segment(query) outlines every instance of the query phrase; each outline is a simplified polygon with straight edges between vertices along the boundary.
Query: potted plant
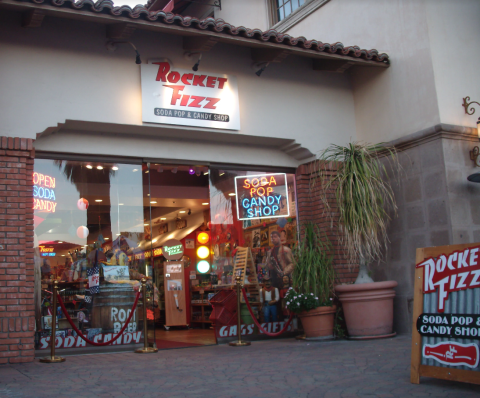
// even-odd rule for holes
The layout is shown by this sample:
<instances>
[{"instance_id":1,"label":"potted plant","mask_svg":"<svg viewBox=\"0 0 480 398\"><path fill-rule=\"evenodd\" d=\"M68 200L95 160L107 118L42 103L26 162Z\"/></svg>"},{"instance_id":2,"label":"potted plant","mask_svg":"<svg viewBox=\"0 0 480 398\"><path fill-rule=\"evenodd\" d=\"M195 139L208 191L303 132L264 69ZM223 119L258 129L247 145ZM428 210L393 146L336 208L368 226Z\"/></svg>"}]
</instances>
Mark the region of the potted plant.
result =
<instances>
[{"instance_id":1,"label":"potted plant","mask_svg":"<svg viewBox=\"0 0 480 398\"><path fill-rule=\"evenodd\" d=\"M383 162L392 162L394 171L400 169L395 150L381 145L373 145L354 142L345 147L332 145L319 156L318 171L312 183L319 179L321 186L320 192L326 209L330 209L329 194L335 193L334 201L338 218L338 233L345 249L345 253L351 260L360 262L359 275L354 285L335 285L335 292L342 304L349 336L355 339L387 337L393 335L393 299L395 295L393 288L398 285L396 281L374 282L368 274L367 263L380 259L387 248L387 225L389 218L388 212L389 207L396 216L397 207L391 187L387 181L388 174Z\"/></svg>"},{"instance_id":2,"label":"potted plant","mask_svg":"<svg viewBox=\"0 0 480 398\"><path fill-rule=\"evenodd\" d=\"M333 304L333 295L334 273L331 245L326 235L321 235L318 226L310 222L304 225L304 239L292 251L295 266L292 278L293 288L290 288L285 297L286 308L294 313L299 314L307 338L314 339L326 339L333 338L334 316L337 308Z\"/></svg>"}]
</instances>

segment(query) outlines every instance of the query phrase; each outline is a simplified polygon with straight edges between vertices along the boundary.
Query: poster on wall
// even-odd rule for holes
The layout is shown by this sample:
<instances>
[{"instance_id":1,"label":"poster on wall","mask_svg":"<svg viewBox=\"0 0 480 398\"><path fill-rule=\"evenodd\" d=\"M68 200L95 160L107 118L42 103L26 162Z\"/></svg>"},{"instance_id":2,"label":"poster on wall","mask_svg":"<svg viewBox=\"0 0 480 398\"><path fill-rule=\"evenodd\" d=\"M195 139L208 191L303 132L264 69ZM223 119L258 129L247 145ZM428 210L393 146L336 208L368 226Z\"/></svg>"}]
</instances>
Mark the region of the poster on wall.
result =
<instances>
[{"instance_id":1,"label":"poster on wall","mask_svg":"<svg viewBox=\"0 0 480 398\"><path fill-rule=\"evenodd\" d=\"M191 70L177 68L165 61L149 61L149 64L141 64L142 112L142 121L148 123L155 123L202 127L235 130L240 130L240 122L238 88L236 77L229 75L213 73L207 71L195 72Z\"/></svg>"},{"instance_id":2,"label":"poster on wall","mask_svg":"<svg viewBox=\"0 0 480 398\"><path fill-rule=\"evenodd\" d=\"M480 244L462 244L458 245L417 249L417 262L415 276L414 317L416 328L412 332L412 363L411 382L418 384L421 376L427 376L450 380L463 381L480 384L479 352L480 340L480 309L478 305L480 298Z\"/></svg>"}]
</instances>

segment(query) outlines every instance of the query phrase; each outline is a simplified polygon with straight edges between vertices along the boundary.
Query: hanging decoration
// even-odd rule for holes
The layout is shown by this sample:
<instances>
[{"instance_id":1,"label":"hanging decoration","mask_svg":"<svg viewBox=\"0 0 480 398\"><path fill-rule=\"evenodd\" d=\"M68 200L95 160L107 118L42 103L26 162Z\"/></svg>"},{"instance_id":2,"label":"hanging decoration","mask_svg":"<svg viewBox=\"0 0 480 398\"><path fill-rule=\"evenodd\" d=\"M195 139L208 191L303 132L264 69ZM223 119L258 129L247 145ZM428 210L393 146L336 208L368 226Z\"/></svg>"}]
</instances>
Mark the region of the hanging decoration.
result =
<instances>
[{"instance_id":1,"label":"hanging decoration","mask_svg":"<svg viewBox=\"0 0 480 398\"><path fill-rule=\"evenodd\" d=\"M89 229L85 226L81 226L79 227L78 227L76 232L78 237L81 239L86 239L89 234Z\"/></svg>"},{"instance_id":2,"label":"hanging decoration","mask_svg":"<svg viewBox=\"0 0 480 398\"><path fill-rule=\"evenodd\" d=\"M89 205L89 204L88 200L84 198L80 198L77 202L77 206L79 210L83 210L83 211L88 209Z\"/></svg>"}]
</instances>

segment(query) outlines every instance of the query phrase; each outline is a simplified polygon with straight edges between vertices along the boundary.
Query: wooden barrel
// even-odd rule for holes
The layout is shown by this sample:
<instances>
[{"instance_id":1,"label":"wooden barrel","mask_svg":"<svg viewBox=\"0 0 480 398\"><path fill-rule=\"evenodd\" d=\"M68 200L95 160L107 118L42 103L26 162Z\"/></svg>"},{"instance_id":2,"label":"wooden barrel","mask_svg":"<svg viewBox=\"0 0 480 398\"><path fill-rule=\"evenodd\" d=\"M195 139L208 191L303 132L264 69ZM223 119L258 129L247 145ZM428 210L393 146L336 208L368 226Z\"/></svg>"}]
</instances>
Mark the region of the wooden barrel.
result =
<instances>
[{"instance_id":1,"label":"wooden barrel","mask_svg":"<svg viewBox=\"0 0 480 398\"><path fill-rule=\"evenodd\" d=\"M94 295L94 299L91 317L91 328L101 328L103 333L118 333L124 325L130 313L134 303L136 294L130 285L116 284L100 285L100 292ZM138 305L135 313L125 331L128 332L136 332L139 319Z\"/></svg>"}]
</instances>

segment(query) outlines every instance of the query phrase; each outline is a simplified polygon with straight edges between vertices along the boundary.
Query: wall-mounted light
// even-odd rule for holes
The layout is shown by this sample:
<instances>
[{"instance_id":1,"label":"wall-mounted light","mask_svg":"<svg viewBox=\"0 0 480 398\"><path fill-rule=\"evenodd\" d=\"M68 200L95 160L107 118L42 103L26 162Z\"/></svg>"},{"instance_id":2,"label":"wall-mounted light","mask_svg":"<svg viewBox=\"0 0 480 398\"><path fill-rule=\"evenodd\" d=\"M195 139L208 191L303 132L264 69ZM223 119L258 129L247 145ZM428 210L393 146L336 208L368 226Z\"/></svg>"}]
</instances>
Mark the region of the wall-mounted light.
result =
<instances>
[{"instance_id":1,"label":"wall-mounted light","mask_svg":"<svg viewBox=\"0 0 480 398\"><path fill-rule=\"evenodd\" d=\"M171 169L171 172L175 174L177 173L178 169L179 168L175 167Z\"/></svg>"},{"instance_id":2,"label":"wall-mounted light","mask_svg":"<svg viewBox=\"0 0 480 398\"><path fill-rule=\"evenodd\" d=\"M219 170L219 176L223 176L225 173L223 170Z\"/></svg>"},{"instance_id":3,"label":"wall-mounted light","mask_svg":"<svg viewBox=\"0 0 480 398\"><path fill-rule=\"evenodd\" d=\"M116 45L119 44L129 44L134 50L136 54L136 58L135 62L136 64L140 64L142 63L139 52L138 51L134 44L129 41L113 40L111 40L107 42L106 46L108 50L112 52L116 50Z\"/></svg>"},{"instance_id":4,"label":"wall-mounted light","mask_svg":"<svg viewBox=\"0 0 480 398\"><path fill-rule=\"evenodd\" d=\"M268 67L269 63L270 62L265 62L267 63L260 63L254 64L253 68L256 69L255 75L256 74L259 78L261 75L265 70Z\"/></svg>"},{"instance_id":5,"label":"wall-mounted light","mask_svg":"<svg viewBox=\"0 0 480 398\"><path fill-rule=\"evenodd\" d=\"M191 175L195 174L195 169L191 167L189 170L189 174Z\"/></svg>"},{"instance_id":6,"label":"wall-mounted light","mask_svg":"<svg viewBox=\"0 0 480 398\"><path fill-rule=\"evenodd\" d=\"M463 97L463 102L462 106L463 106L467 115L472 115L475 113L475 109L472 106L469 110L470 105L475 104L480 105L480 103L476 101L470 101L470 97L468 96L464 98ZM480 167L480 150L478 146L476 146L469 152L470 154L470 159L475 162L474 163L476 167ZM480 116L477 121L477 135L480 141ZM469 180L470 181L474 181L470 179L470 175Z\"/></svg>"}]
</instances>

